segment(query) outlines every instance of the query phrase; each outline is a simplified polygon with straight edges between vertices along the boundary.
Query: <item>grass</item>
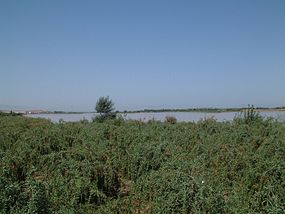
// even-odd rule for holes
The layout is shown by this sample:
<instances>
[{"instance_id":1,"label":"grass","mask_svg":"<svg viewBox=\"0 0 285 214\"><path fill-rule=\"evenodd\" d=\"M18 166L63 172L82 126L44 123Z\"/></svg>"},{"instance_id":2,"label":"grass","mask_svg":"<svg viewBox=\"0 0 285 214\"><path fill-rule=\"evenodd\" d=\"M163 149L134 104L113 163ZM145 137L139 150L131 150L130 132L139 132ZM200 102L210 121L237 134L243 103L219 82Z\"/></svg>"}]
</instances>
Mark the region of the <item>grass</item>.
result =
<instances>
[{"instance_id":1,"label":"grass","mask_svg":"<svg viewBox=\"0 0 285 214\"><path fill-rule=\"evenodd\" d=\"M151 121L147 123L138 121L109 120L102 123L95 123L84 121L73 123L62 122L55 124L43 119L35 119L16 116L0 116L0 213L7 213L285 213L285 124L271 119L264 119L252 112L247 112L232 122L218 122L212 119L202 120L196 123L179 123Z\"/></svg>"}]
</instances>

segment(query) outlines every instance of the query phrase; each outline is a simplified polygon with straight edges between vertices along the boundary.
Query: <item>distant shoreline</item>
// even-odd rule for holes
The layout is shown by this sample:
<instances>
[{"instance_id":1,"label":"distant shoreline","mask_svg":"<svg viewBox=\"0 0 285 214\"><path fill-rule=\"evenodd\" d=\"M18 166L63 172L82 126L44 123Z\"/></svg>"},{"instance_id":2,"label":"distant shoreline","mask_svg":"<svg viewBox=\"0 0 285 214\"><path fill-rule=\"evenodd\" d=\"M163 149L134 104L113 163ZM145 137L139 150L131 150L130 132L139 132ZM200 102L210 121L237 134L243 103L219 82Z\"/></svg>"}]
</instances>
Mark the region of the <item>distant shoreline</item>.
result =
<instances>
[{"instance_id":1,"label":"distant shoreline","mask_svg":"<svg viewBox=\"0 0 285 214\"><path fill-rule=\"evenodd\" d=\"M234 112L238 112L246 110L248 108L193 108L191 109L149 109L139 110L129 111L117 112L120 113L151 113L168 112L191 112L210 113L217 113ZM277 107L275 108L253 108L256 110L261 112L272 111L285 111L285 107Z\"/></svg>"},{"instance_id":2,"label":"distant shoreline","mask_svg":"<svg viewBox=\"0 0 285 214\"><path fill-rule=\"evenodd\" d=\"M136 113L153 113L172 112L187 112L208 113L219 113L236 112L240 112L245 110L248 108L184 108L186 109L180 108L182 109L151 109L135 110L127 111L129 110L121 111L116 111L115 113L127 114ZM31 114L86 114L97 113L91 111L85 112L75 111L77 112L63 111L50 111L40 110L36 112L34 112L27 110L13 110L12 112L14 113L18 113L26 115ZM260 112L276 111L281 112L285 111L285 107L266 108L262 107L253 108ZM11 111L12 110L0 110L0 112L6 113L10 113Z\"/></svg>"}]
</instances>

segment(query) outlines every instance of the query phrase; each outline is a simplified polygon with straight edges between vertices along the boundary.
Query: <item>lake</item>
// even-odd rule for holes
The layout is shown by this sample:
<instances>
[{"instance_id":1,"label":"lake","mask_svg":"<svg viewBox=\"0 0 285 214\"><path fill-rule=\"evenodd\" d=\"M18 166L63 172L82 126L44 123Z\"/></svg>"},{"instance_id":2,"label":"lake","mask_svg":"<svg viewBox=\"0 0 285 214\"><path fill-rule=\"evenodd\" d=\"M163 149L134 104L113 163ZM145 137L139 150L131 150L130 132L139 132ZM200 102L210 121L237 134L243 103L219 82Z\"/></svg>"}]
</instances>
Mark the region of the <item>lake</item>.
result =
<instances>
[{"instance_id":1,"label":"lake","mask_svg":"<svg viewBox=\"0 0 285 214\"><path fill-rule=\"evenodd\" d=\"M136 113L120 114L126 119L139 120L146 121L154 119L155 120L164 121L166 116L172 116L176 117L178 122L196 122L202 119L209 118L214 118L220 121L232 121L235 116L239 114L238 112L232 112L214 113L192 112L156 112L154 113ZM80 114L32 114L26 115L27 117L38 118L44 118L49 119L54 122L58 122L61 119L68 122L72 122L79 121L83 119L86 119L90 121L98 114L95 113L84 113ZM272 117L281 121L285 121L285 111L265 111L260 113L263 117Z\"/></svg>"}]
</instances>

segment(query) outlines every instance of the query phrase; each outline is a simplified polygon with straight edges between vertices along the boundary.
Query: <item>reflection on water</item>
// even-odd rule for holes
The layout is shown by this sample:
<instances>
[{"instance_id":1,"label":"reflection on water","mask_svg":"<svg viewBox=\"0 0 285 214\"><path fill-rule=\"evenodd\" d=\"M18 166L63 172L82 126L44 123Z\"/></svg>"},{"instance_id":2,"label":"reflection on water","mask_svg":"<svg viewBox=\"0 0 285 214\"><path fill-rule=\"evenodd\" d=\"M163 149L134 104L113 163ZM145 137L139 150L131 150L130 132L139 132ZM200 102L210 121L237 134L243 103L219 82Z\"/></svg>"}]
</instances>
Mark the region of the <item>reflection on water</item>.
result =
<instances>
[{"instance_id":1,"label":"reflection on water","mask_svg":"<svg viewBox=\"0 0 285 214\"><path fill-rule=\"evenodd\" d=\"M159 113L138 113L120 114L126 119L141 120L146 121L154 119L155 120L164 121L166 116L173 116L177 118L177 121L181 122L198 121L202 119L209 118L214 118L220 121L232 121L235 116L239 114L238 112L211 113L191 112L161 112ZM98 114L90 113L84 113L82 114L36 114L26 115L27 117L40 118L44 118L49 119L54 122L58 122L61 119L65 121L71 122L78 121L85 119L90 121ZM267 112L261 112L261 115L265 117L272 117L285 122L285 112L275 111L269 111Z\"/></svg>"}]
</instances>

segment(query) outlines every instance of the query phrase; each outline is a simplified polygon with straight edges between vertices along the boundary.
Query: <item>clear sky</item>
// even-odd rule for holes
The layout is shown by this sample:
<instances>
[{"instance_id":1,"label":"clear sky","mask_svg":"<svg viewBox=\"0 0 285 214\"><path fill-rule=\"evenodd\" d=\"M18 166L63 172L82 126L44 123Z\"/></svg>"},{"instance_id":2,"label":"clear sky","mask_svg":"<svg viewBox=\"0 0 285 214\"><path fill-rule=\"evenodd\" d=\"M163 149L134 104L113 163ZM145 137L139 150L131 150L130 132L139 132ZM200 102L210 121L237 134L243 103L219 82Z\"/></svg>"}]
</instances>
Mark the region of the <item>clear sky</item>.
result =
<instances>
[{"instance_id":1,"label":"clear sky","mask_svg":"<svg viewBox=\"0 0 285 214\"><path fill-rule=\"evenodd\" d=\"M0 0L0 105L40 108L51 110L92 111L99 96L109 95L119 110L129 109L160 108L216 107L238 107L253 104L257 106L278 106L285 105L285 0L128 0L24 0Z\"/></svg>"}]
</instances>

